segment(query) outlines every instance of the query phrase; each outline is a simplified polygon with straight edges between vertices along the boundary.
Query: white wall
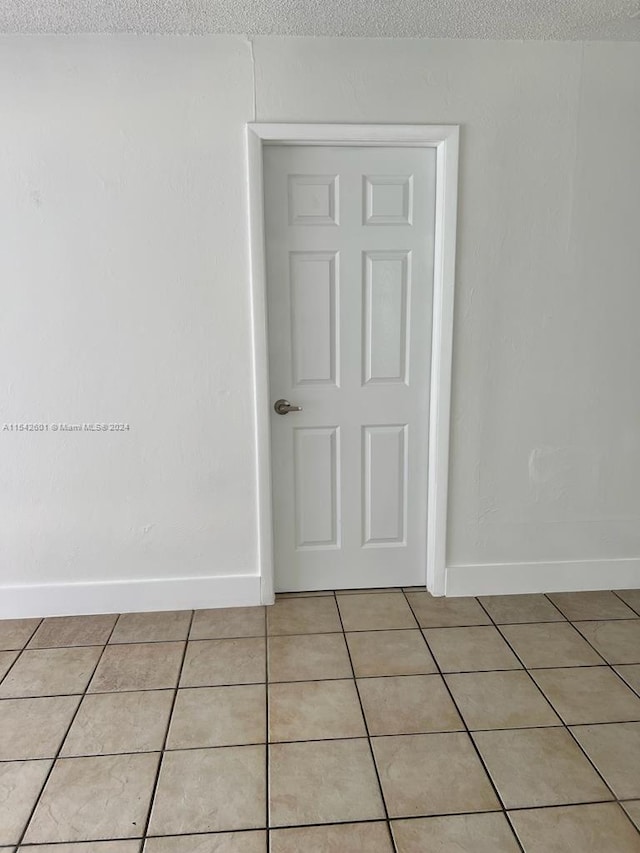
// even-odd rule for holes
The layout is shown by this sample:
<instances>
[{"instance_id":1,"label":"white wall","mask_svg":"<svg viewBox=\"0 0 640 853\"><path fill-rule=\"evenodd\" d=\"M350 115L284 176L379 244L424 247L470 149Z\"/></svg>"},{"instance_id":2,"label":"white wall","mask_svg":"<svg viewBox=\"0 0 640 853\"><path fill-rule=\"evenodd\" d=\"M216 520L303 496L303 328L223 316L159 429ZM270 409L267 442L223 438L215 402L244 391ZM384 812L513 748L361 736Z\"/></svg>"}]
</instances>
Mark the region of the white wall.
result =
<instances>
[{"instance_id":1,"label":"white wall","mask_svg":"<svg viewBox=\"0 0 640 853\"><path fill-rule=\"evenodd\" d=\"M258 600L256 510L243 125L255 116L251 46L239 37L5 37L0 40L0 294L0 422L130 422L129 433L0 434L0 560L3 585L77 583L82 587L46 590L48 604L25 590L2 591L0 613L44 607L88 610L112 588L114 609L197 603ZM258 120L459 123L462 127L448 553L451 592L640 584L640 394L638 390L640 291L640 44L261 39L255 41L255 102ZM86 582L151 580L155 583L87 587ZM171 578L200 578L200 583L161 584Z\"/></svg>"},{"instance_id":2,"label":"white wall","mask_svg":"<svg viewBox=\"0 0 640 853\"><path fill-rule=\"evenodd\" d=\"M240 38L210 39L110 37L15 37L0 42L0 282L0 421L129 422L127 433L0 433L0 562L4 585L253 574L257 573L248 278L246 239L244 123L252 117L253 85L249 46ZM146 590L122 589L123 605L145 607ZM213 583L210 599L217 601L225 588Z\"/></svg>"},{"instance_id":3,"label":"white wall","mask_svg":"<svg viewBox=\"0 0 640 853\"><path fill-rule=\"evenodd\" d=\"M448 550L448 565L471 567L451 574L450 591L484 591L484 581L502 588L566 587L578 575L586 586L640 585L640 386L635 375L640 364L640 241L637 236L640 201L640 45L512 42L282 40L264 39L256 43L258 117L263 120L458 123L462 125Z\"/></svg>"}]
</instances>

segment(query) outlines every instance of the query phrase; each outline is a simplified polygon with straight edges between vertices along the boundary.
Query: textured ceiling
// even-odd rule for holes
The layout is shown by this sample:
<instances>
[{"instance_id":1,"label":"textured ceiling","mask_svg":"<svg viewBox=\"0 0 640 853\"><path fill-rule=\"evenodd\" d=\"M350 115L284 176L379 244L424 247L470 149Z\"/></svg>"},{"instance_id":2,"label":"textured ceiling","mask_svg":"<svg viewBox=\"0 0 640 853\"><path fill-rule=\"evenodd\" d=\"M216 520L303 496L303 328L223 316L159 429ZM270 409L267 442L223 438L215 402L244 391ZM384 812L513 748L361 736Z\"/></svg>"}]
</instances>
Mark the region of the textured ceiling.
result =
<instances>
[{"instance_id":1,"label":"textured ceiling","mask_svg":"<svg viewBox=\"0 0 640 853\"><path fill-rule=\"evenodd\" d=\"M594 40L601 39L640 41L640 0L441 0L0 0L0 32L134 32L157 33L244 33L258 35L398 37Z\"/></svg>"}]
</instances>

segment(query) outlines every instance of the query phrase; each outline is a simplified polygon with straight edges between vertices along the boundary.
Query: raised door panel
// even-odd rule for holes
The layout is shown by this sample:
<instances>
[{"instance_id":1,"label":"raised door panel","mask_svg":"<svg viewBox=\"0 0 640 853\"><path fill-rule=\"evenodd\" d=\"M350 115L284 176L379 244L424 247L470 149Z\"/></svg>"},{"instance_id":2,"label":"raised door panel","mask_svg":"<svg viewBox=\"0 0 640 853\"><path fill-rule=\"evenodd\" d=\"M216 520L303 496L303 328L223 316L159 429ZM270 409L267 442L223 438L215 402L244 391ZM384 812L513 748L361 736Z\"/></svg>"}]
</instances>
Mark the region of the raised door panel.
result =
<instances>
[{"instance_id":1,"label":"raised door panel","mask_svg":"<svg viewBox=\"0 0 640 853\"><path fill-rule=\"evenodd\" d=\"M406 541L406 520L408 459L407 424L364 426L362 432L363 451L362 458L363 484L363 545L367 547L404 545Z\"/></svg>"},{"instance_id":2,"label":"raised door panel","mask_svg":"<svg viewBox=\"0 0 640 853\"><path fill-rule=\"evenodd\" d=\"M408 322L410 300L411 253L407 251L372 251L364 253L363 336L363 379L365 384L385 382L408 383Z\"/></svg>"},{"instance_id":3,"label":"raised door panel","mask_svg":"<svg viewBox=\"0 0 640 853\"><path fill-rule=\"evenodd\" d=\"M288 179L288 195L289 225L297 225L334 226L339 223L339 177L335 175L299 175L289 174Z\"/></svg>"},{"instance_id":4,"label":"raised door panel","mask_svg":"<svg viewBox=\"0 0 640 853\"><path fill-rule=\"evenodd\" d=\"M338 252L292 252L290 256L291 320L293 385L338 385L338 316L339 308L338 287Z\"/></svg>"},{"instance_id":5,"label":"raised door panel","mask_svg":"<svg viewBox=\"0 0 640 853\"><path fill-rule=\"evenodd\" d=\"M364 175L364 224L369 225L411 225L413 221L413 175Z\"/></svg>"},{"instance_id":6,"label":"raised door panel","mask_svg":"<svg viewBox=\"0 0 640 853\"><path fill-rule=\"evenodd\" d=\"M319 427L315 428L295 428L293 432L294 440L295 522L296 549L335 549L340 547L340 431L338 427Z\"/></svg>"}]
</instances>

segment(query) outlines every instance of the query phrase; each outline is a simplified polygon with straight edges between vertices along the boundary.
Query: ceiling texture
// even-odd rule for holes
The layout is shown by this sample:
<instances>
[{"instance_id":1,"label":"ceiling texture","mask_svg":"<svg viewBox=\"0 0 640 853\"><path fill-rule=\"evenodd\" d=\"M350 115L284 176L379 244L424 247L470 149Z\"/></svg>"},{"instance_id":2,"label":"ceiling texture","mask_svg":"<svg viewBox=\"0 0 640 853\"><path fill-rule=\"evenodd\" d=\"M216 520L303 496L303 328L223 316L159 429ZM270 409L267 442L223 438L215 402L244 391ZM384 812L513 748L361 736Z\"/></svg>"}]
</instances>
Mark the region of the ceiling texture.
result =
<instances>
[{"instance_id":1,"label":"ceiling texture","mask_svg":"<svg viewBox=\"0 0 640 853\"><path fill-rule=\"evenodd\" d=\"M119 32L182 34L241 33L251 35L502 39L607 40L640 41L640 0L468 0L0 0L0 32L42 33Z\"/></svg>"}]
</instances>

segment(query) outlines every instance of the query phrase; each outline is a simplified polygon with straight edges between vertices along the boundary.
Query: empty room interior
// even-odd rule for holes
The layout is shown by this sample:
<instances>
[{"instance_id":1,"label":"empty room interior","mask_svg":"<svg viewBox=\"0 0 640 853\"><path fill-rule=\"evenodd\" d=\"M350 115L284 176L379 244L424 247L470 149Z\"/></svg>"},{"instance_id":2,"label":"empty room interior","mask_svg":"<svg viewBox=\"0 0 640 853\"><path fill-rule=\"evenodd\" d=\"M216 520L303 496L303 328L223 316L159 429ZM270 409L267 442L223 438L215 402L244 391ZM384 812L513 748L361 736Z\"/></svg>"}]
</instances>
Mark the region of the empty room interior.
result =
<instances>
[{"instance_id":1,"label":"empty room interior","mask_svg":"<svg viewBox=\"0 0 640 853\"><path fill-rule=\"evenodd\" d=\"M0 13L0 853L640 853L640 0L286 0L1 1Z\"/></svg>"}]
</instances>

